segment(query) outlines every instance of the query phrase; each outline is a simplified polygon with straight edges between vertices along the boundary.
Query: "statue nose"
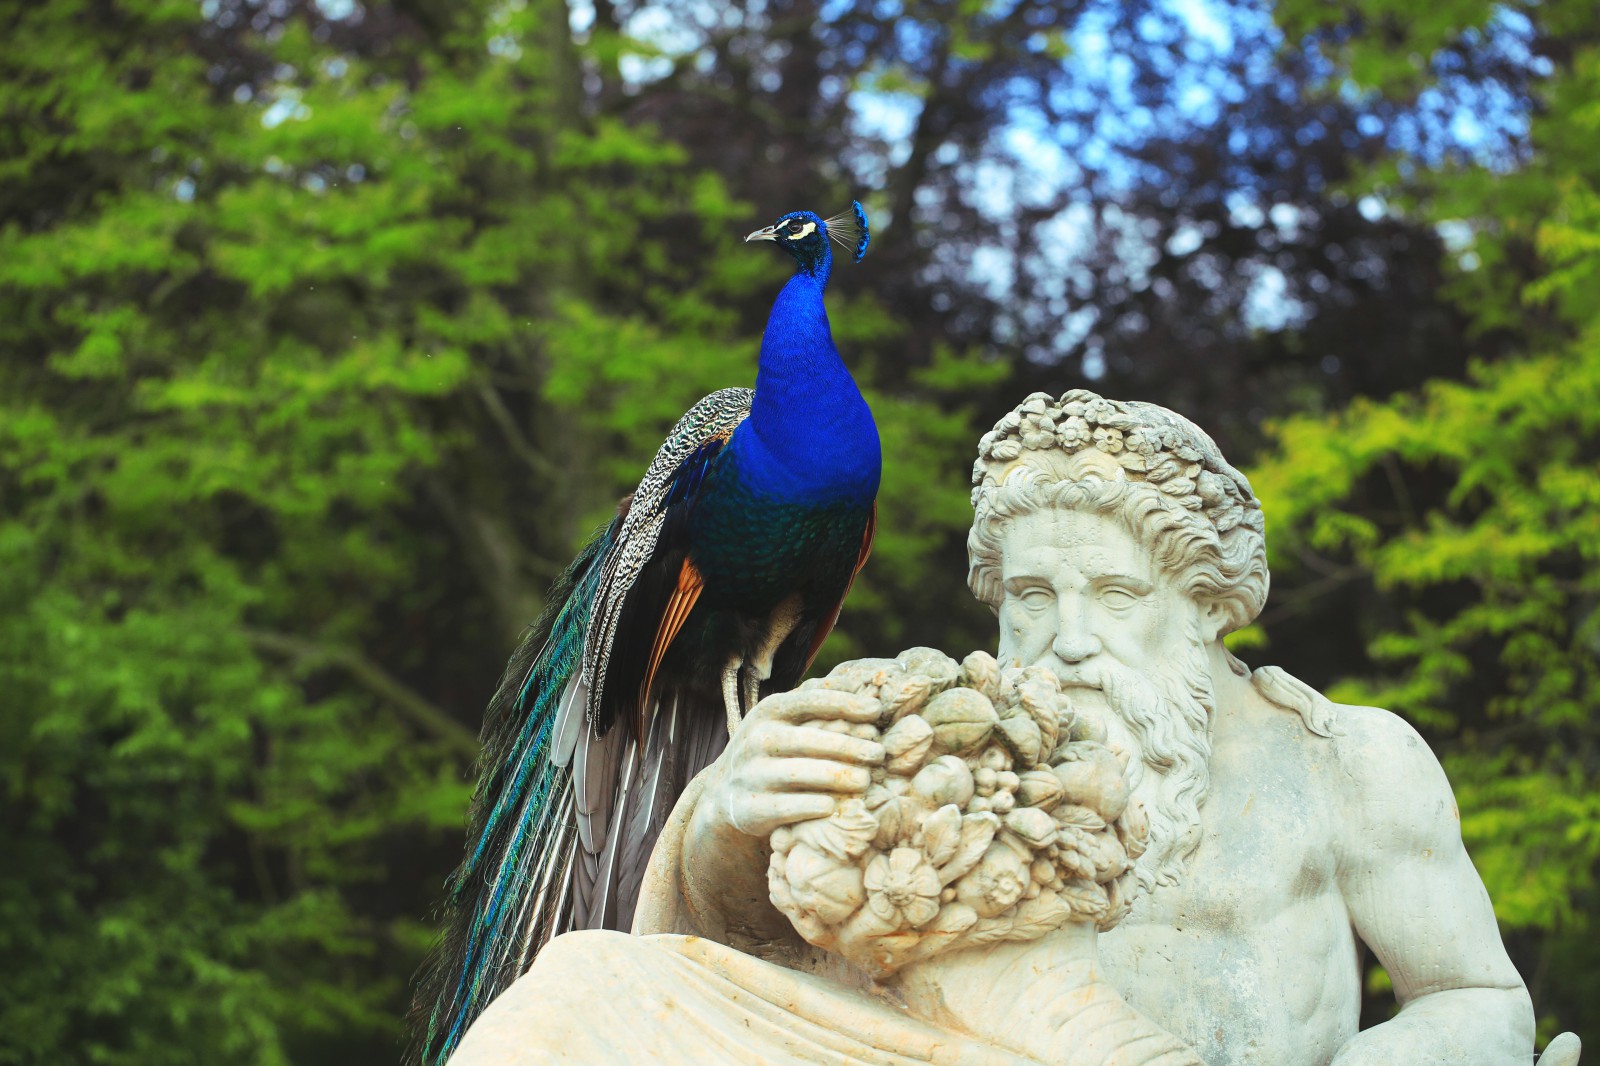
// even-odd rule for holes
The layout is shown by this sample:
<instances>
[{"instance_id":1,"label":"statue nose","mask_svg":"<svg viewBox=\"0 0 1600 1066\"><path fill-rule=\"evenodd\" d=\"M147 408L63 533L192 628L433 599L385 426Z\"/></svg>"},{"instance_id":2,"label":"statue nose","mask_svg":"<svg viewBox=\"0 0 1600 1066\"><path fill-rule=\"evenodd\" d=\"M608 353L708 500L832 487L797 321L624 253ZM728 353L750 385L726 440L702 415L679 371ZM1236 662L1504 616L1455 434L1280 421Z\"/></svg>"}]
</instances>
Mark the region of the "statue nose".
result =
<instances>
[{"instance_id":1,"label":"statue nose","mask_svg":"<svg viewBox=\"0 0 1600 1066\"><path fill-rule=\"evenodd\" d=\"M1060 602L1057 631L1051 650L1066 664L1075 664L1089 658L1102 649L1101 641L1093 630L1087 606L1077 596L1064 596Z\"/></svg>"},{"instance_id":2,"label":"statue nose","mask_svg":"<svg viewBox=\"0 0 1600 1066\"><path fill-rule=\"evenodd\" d=\"M1076 664L1089 658L1101 649L1098 640L1087 634L1076 634L1068 636L1064 634L1055 641L1053 649L1057 656L1069 664Z\"/></svg>"}]
</instances>

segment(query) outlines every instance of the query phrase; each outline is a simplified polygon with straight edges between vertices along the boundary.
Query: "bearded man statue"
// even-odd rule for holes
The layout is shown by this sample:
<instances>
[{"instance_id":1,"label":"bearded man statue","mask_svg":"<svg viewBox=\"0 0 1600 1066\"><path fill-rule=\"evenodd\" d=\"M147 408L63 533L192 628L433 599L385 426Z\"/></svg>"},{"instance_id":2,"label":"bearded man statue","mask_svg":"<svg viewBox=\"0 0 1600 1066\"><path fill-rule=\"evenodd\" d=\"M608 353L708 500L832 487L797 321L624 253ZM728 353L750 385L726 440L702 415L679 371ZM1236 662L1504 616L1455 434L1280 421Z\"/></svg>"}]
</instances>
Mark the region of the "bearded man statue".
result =
<instances>
[{"instance_id":1,"label":"bearded man statue","mask_svg":"<svg viewBox=\"0 0 1600 1066\"><path fill-rule=\"evenodd\" d=\"M981 440L973 474L975 519L968 539L970 588L1000 618L1000 660L1048 667L1084 701L1105 703L1123 748L1141 756L1130 768L1133 787L1148 801L1153 844L1137 866L1142 887L1175 886L1201 841L1200 809L1209 788L1215 693L1210 651L1223 636L1252 622L1266 601L1269 581L1261 509L1243 475L1227 463L1204 431L1164 408L1139 402L1117 403L1080 389L1056 401L1041 393L1030 397ZM1322 738L1335 735L1333 705L1276 667L1251 672L1222 650L1229 672L1250 679L1266 704L1298 712L1305 729Z\"/></svg>"},{"instance_id":2,"label":"bearded man statue","mask_svg":"<svg viewBox=\"0 0 1600 1066\"><path fill-rule=\"evenodd\" d=\"M1262 513L1248 482L1201 429L1165 408L1078 391L1029 397L981 440L974 476L969 586L999 619L998 654L955 663L923 648L894 660L864 660L758 705L735 730L723 755L686 792L655 850L633 936L583 932L558 938L466 1037L458 1062L1085 1063L1124 1066L1393 1066L1514 1066L1532 1061L1533 1015L1527 990L1504 951L1488 897L1461 843L1458 813L1441 766L1415 731L1386 710L1336 705L1276 667L1246 668L1222 641L1259 615L1269 591ZM1393 1019L1360 1031L1361 971L1367 951L1386 967L1401 1008ZM1106 766L1114 754L1124 769L1095 801L1056 795L1053 783L1089 780L1073 767ZM1576 1066L1577 1039L1566 1033L1547 1049L1542 1066ZM1073 899L1088 918L1055 926L1040 919L1058 899ZM1042 676L1062 705L1044 712L1045 741L1017 708L1038 716ZM1100 834L1099 870L1067 846ZM988 864L1026 872L981 882ZM966 694L925 698L951 684Z\"/></svg>"}]
</instances>

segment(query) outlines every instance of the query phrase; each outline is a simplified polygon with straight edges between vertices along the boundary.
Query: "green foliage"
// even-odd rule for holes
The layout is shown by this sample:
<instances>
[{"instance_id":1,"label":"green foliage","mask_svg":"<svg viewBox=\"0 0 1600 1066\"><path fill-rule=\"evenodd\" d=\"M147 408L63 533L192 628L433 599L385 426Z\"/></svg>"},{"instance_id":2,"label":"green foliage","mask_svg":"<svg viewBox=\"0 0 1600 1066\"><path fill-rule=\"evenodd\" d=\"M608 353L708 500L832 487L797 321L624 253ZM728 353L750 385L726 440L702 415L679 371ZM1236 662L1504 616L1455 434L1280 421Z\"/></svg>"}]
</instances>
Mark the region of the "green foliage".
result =
<instances>
[{"instance_id":1,"label":"green foliage","mask_svg":"<svg viewBox=\"0 0 1600 1066\"><path fill-rule=\"evenodd\" d=\"M1391 707L1441 736L1458 738L1448 762L1465 810L1464 829L1507 923L1552 926L1575 917L1573 896L1592 891L1600 849L1600 799L1578 788L1594 771L1594 718L1600 710L1600 558L1600 347L1588 336L1562 352L1477 367L1469 383L1436 383L1419 396L1356 405L1336 417L1291 419L1278 429L1281 452L1252 472L1267 509L1275 567L1290 569L1297 554L1307 550L1354 559L1393 602L1404 607L1404 619L1372 633L1373 677L1347 679L1335 694L1350 701ZM1376 473L1386 490L1362 491Z\"/></svg>"},{"instance_id":2,"label":"green foliage","mask_svg":"<svg viewBox=\"0 0 1600 1066\"><path fill-rule=\"evenodd\" d=\"M1336 136L1305 147L1293 111L1225 114L1319 162L1300 185L1246 196L1308 205L1334 225L1302 261L1336 276L1320 325L1264 343L1273 363L1240 404L1240 293L1214 295L1209 277L1248 282L1251 249L1280 247L1233 220L1227 182L1186 161L1215 158L1216 130L1194 126L1144 156L1167 167L1125 216L1153 224L1152 249L1203 222L1221 234L1205 253L1163 252L1149 288L1125 285L1130 230L1105 229L1087 262L1100 290L1025 271L1006 296L948 266L993 245L968 186L1021 84L1064 86L1072 8L1049 33L982 3L910 6L888 53L838 43L882 15L861 6L830 22L752 20L655 86L623 85L621 60L659 51L599 23L575 44L565 6L542 0L372 0L360 21L243 0L55 0L6 7L0 58L0 828L0 1062L393 1062L410 976L432 934L424 918L458 852L478 717L513 641L576 546L634 482L670 423L707 390L752 382L758 328L785 264L738 238L772 210L848 203L840 159L886 168L876 197L893 215L863 267L841 267L830 296L835 333L878 414L886 458L877 547L819 664L922 642L960 651L990 643L993 620L963 592L966 470L978 424L1030 391L1079 383L1068 371L1019 358L1061 331L1044 292L1111 314L1100 333L1117 340L1106 385L1203 413L1248 440L1252 409L1321 404L1322 353L1373 363L1344 390L1379 395L1436 371L1392 367L1386 353L1454 333L1432 309L1394 331L1346 327L1432 286L1433 254L1417 226L1464 220L1474 236L1448 286L1486 341L1470 377L1280 425L1278 450L1254 475L1270 510L1278 613L1232 641L1286 655L1325 651L1325 588L1377 587L1351 611L1371 650L1334 691L1395 707L1429 730L1457 783L1468 838L1550 1026L1600 1001L1594 938L1596 848L1596 419L1600 341L1600 62L1573 0L1530 8L1560 64L1541 89L1533 159L1519 170L1427 172L1406 156L1371 166L1362 181L1407 217L1375 228L1316 188ZM1440 48L1461 50L1497 10L1484 0L1428 6L1284 0L1278 16L1297 35L1341 18L1339 98L1415 94ZM843 85L927 103L903 164L887 142L852 133ZM1019 247L1043 243L1051 210L1017 217ZM1393 291L1359 303L1374 260ZM1125 46L1142 20L1134 3L1114 28Z\"/></svg>"},{"instance_id":3,"label":"green foliage","mask_svg":"<svg viewBox=\"0 0 1600 1066\"><path fill-rule=\"evenodd\" d=\"M753 380L757 339L740 302L770 299L784 270L767 249L740 245L752 212L670 142L577 106L582 70L560 4L408 4L411 29L368 41L310 15L255 28L205 19L198 3L32 4L10 14L0 65L0 537L0 759L7 794L0 829L0 1062L394 1061L410 978L430 937L423 920L459 850L478 718L513 640L580 539L634 483L669 425L705 391ZM966 526L959 470L933 494L915 471L946 467L976 436L956 395L997 372L947 354L916 383L875 395L890 456L878 561L829 656L874 627L921 577L921 552ZM857 350L893 348L900 327L843 274L836 288L840 341Z\"/></svg>"},{"instance_id":4,"label":"green foliage","mask_svg":"<svg viewBox=\"0 0 1600 1066\"><path fill-rule=\"evenodd\" d=\"M1416 171L1406 180L1391 162L1365 179L1428 221L1466 222L1474 235L1449 286L1481 330L1516 355L1474 363L1465 381L1440 381L1383 402L1360 401L1331 416L1289 418L1276 427L1277 450L1251 473L1266 507L1275 576L1316 568L1364 575L1381 594L1364 617L1370 668L1335 685L1337 698L1393 708L1430 733L1456 786L1465 838L1512 941L1539 942L1530 976L1545 1032L1581 1024L1595 1002L1597 873L1600 863L1600 608L1600 180L1600 52L1591 35L1561 39L1579 4L1554 4L1532 11L1543 46L1569 56L1541 88L1542 110L1533 123L1530 160L1513 170ZM1428 56L1492 16L1493 4L1469 3L1419 8L1382 4L1358 4L1358 16L1394 28L1394 34L1351 37L1340 54L1351 79L1387 91L1411 83L1392 74L1413 48ZM1283 17L1302 30L1329 15L1322 5L1285 4ZM1549 970L1558 953L1568 956L1558 975Z\"/></svg>"},{"instance_id":5,"label":"green foliage","mask_svg":"<svg viewBox=\"0 0 1600 1066\"><path fill-rule=\"evenodd\" d=\"M383 654L386 625L418 608L410 586L446 553L403 520L419 476L466 442L440 406L481 379L490 354L518 348L529 310L500 299L493 287L566 265L586 251L540 230L541 200L560 190L534 145L550 123L510 85L536 80L510 63L481 63L408 91L351 61L336 69L303 31L241 44L300 71L270 94L297 103L281 123L216 95L192 43L203 31L197 6L125 2L109 14L86 4L35 5L15 20L0 103L8 139L24 145L0 179L8 223L0 234L0 489L6 504L0 539L7 802L0 898L6 950L3 1060L288 1062L294 1037L393 1039L405 978L418 952L409 917L375 913L367 897L404 836L457 825L467 792L457 769L473 750L472 732L409 691L368 654ZM484 211L461 189L492 184L527 188Z\"/></svg>"}]
</instances>

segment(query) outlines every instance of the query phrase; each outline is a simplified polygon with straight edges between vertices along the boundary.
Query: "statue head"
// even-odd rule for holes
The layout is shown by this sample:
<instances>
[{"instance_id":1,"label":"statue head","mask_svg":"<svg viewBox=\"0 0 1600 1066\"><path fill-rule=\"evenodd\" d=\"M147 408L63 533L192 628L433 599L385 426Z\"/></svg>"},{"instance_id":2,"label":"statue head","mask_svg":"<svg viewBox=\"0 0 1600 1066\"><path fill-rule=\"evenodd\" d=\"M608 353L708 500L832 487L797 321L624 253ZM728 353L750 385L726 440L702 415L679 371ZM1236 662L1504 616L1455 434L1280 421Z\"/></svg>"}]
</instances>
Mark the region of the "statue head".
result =
<instances>
[{"instance_id":1,"label":"statue head","mask_svg":"<svg viewBox=\"0 0 1600 1066\"><path fill-rule=\"evenodd\" d=\"M975 520L969 540L969 585L977 597L998 611L1004 600L1000 545L1006 523L1019 515L1055 508L1112 516L1145 547L1162 572L1177 581L1192 600L1218 612L1216 639L1249 623L1261 610L1269 588L1261 509L1244 475L1227 463L1208 434L1182 416L1153 404L1109 400L1087 390L1072 390L1056 400L1037 392L1001 419L981 441L973 473Z\"/></svg>"},{"instance_id":2,"label":"statue head","mask_svg":"<svg viewBox=\"0 0 1600 1066\"><path fill-rule=\"evenodd\" d=\"M1047 666L1086 704L1102 702L1121 726L1121 741L1134 754L1129 774L1151 813L1151 846L1138 867L1144 885L1175 881L1200 839L1199 807L1209 782L1209 718L1213 705L1212 644L1254 619L1264 605L1268 584L1261 509L1245 477L1226 462L1209 436L1183 417L1156 405L1108 400L1084 389L1058 399L1034 393L983 438L973 475L975 518L969 538L969 585L1000 619L999 659L1005 665Z\"/></svg>"}]
</instances>

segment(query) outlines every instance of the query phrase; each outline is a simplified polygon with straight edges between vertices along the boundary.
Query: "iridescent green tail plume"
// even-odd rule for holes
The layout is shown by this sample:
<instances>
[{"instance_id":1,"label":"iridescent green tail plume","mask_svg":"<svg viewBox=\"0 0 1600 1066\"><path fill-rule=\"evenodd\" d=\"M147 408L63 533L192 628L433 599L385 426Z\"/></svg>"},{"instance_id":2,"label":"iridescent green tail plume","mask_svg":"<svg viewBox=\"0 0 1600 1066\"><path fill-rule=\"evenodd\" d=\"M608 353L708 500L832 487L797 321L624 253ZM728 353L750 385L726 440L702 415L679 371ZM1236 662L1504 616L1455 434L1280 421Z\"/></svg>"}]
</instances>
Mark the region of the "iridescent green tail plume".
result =
<instances>
[{"instance_id":1,"label":"iridescent green tail plume","mask_svg":"<svg viewBox=\"0 0 1600 1066\"><path fill-rule=\"evenodd\" d=\"M557 760L555 727L562 698L578 674L601 565L618 529L620 518L591 540L553 587L548 604L515 653L485 716L478 770L481 778L471 809L467 856L447 884L445 939L423 973L414 1008L422 1045L413 1049L413 1060L428 1066L439 1066L453 1053L467 1027L489 1001L519 976L564 906L565 866L572 852L557 838L571 831L570 756Z\"/></svg>"}]
</instances>

